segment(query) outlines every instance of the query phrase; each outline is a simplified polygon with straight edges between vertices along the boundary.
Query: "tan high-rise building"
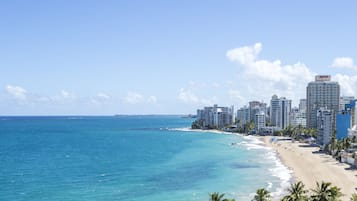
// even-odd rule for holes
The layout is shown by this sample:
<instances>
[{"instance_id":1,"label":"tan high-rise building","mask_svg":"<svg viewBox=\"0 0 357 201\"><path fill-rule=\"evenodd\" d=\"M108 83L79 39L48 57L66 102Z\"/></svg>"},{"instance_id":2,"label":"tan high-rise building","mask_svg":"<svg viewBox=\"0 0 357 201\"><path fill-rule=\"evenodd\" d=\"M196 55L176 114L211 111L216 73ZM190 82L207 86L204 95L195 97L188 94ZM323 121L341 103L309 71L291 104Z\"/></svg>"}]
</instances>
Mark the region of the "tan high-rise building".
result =
<instances>
[{"instance_id":1,"label":"tan high-rise building","mask_svg":"<svg viewBox=\"0 0 357 201\"><path fill-rule=\"evenodd\" d=\"M307 87L306 95L307 99L307 109L306 113L307 119L307 127L312 128L317 128L317 115L319 108L323 108L327 109L331 111L333 117L334 117L339 108L340 91L340 87L338 82L331 81L331 75L315 75L315 81L309 83ZM333 118L332 125L335 128L335 118Z\"/></svg>"}]
</instances>

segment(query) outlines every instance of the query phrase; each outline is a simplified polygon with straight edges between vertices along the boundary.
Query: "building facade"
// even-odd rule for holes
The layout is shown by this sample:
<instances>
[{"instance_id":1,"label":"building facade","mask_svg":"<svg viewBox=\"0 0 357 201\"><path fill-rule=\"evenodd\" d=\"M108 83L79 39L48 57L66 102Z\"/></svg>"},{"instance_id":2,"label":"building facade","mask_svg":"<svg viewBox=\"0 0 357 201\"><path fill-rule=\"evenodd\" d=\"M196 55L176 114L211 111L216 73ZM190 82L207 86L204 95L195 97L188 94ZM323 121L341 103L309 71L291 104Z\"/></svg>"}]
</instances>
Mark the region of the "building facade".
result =
<instances>
[{"instance_id":1,"label":"building facade","mask_svg":"<svg viewBox=\"0 0 357 201\"><path fill-rule=\"evenodd\" d=\"M317 112L317 143L324 146L325 145L329 144L331 140L331 137L333 129L332 125L333 121L333 113L329 110L325 108L320 108Z\"/></svg>"},{"instance_id":2,"label":"building facade","mask_svg":"<svg viewBox=\"0 0 357 201\"><path fill-rule=\"evenodd\" d=\"M261 111L255 114L254 122L255 128L257 132L261 131L261 129L263 129L266 125L266 116L264 112L265 111Z\"/></svg>"},{"instance_id":3,"label":"building facade","mask_svg":"<svg viewBox=\"0 0 357 201\"><path fill-rule=\"evenodd\" d=\"M236 118L239 126L242 126L250 121L249 110L250 109L246 106L243 107L237 110L237 114Z\"/></svg>"},{"instance_id":4,"label":"building facade","mask_svg":"<svg viewBox=\"0 0 357 201\"><path fill-rule=\"evenodd\" d=\"M198 122L202 122L202 127L207 128L222 128L233 123L234 113L234 108L232 107L220 107L216 104L212 107L205 107L201 110L197 110L197 118Z\"/></svg>"},{"instance_id":5,"label":"building facade","mask_svg":"<svg viewBox=\"0 0 357 201\"><path fill-rule=\"evenodd\" d=\"M261 102L257 101L253 101L249 102L249 114L250 118L249 121L254 121L255 117L255 113L256 114L262 111L265 115L267 113L266 110L267 112L267 107L266 103Z\"/></svg>"},{"instance_id":6,"label":"building facade","mask_svg":"<svg viewBox=\"0 0 357 201\"><path fill-rule=\"evenodd\" d=\"M272 126L276 126L282 129L286 128L290 123L291 102L291 100L289 100L284 97L279 98L275 95L273 95L271 100L270 111L270 122Z\"/></svg>"},{"instance_id":7,"label":"building facade","mask_svg":"<svg viewBox=\"0 0 357 201\"><path fill-rule=\"evenodd\" d=\"M320 108L325 108L329 110L333 114L333 118L331 123L335 126L334 114L336 114L339 108L340 91L340 87L338 83L331 81L331 77L328 75L318 75L315 77L315 81L309 83L307 87L306 94L307 99L306 103L307 107L307 114L306 112L307 120L307 127L312 128L318 128L317 119L317 113Z\"/></svg>"}]
</instances>

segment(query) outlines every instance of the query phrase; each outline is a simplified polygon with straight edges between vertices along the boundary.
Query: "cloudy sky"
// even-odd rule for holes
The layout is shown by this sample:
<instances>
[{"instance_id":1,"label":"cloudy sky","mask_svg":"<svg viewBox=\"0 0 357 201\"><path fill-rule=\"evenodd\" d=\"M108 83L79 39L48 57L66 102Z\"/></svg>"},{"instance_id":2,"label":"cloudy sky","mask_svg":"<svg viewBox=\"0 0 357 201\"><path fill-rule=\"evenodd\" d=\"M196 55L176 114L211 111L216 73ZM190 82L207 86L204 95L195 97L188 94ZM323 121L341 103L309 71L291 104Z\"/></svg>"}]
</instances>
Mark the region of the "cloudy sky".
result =
<instances>
[{"instance_id":1,"label":"cloudy sky","mask_svg":"<svg viewBox=\"0 0 357 201\"><path fill-rule=\"evenodd\" d=\"M0 1L0 115L101 115L124 114L180 114L195 113L195 109L211 104L243 106L251 100L269 101L272 95L284 96L293 100L293 105L297 105L300 98L304 98L306 85L317 74L330 74L334 80L340 82L342 95L357 95L357 48L356 1L350 1L224 1L58 1L38 1Z\"/></svg>"}]
</instances>

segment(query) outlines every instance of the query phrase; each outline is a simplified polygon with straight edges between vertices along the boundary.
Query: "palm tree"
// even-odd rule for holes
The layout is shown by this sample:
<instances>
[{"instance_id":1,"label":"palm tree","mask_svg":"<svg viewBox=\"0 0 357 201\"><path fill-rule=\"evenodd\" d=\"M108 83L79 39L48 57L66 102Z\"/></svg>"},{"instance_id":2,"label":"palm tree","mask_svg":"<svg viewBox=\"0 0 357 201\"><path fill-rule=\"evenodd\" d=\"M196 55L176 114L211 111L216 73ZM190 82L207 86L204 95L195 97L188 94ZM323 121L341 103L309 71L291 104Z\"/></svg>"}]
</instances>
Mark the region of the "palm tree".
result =
<instances>
[{"instance_id":1,"label":"palm tree","mask_svg":"<svg viewBox=\"0 0 357 201\"><path fill-rule=\"evenodd\" d=\"M357 194L355 193L351 195L353 196L350 198L350 201L357 201Z\"/></svg>"},{"instance_id":2,"label":"palm tree","mask_svg":"<svg viewBox=\"0 0 357 201\"><path fill-rule=\"evenodd\" d=\"M321 182L321 184L317 182L317 186L316 189L313 189L313 195L311 196L311 200L314 201L338 201L342 194L339 188L335 186L331 187L331 183L329 182Z\"/></svg>"},{"instance_id":3,"label":"palm tree","mask_svg":"<svg viewBox=\"0 0 357 201\"><path fill-rule=\"evenodd\" d=\"M357 136L354 135L352 138L352 143L356 143L357 141Z\"/></svg>"},{"instance_id":4,"label":"palm tree","mask_svg":"<svg viewBox=\"0 0 357 201\"><path fill-rule=\"evenodd\" d=\"M209 194L209 201L236 201L233 199L225 199L227 198L223 199L223 198L225 194L220 194L217 192L216 192L212 194Z\"/></svg>"},{"instance_id":5,"label":"palm tree","mask_svg":"<svg viewBox=\"0 0 357 201\"><path fill-rule=\"evenodd\" d=\"M252 201L270 201L271 196L270 193L270 192L263 188L260 188L262 189L258 189L256 192L256 195L254 197Z\"/></svg>"},{"instance_id":6,"label":"palm tree","mask_svg":"<svg viewBox=\"0 0 357 201\"><path fill-rule=\"evenodd\" d=\"M290 188L288 190L290 194L286 196L281 200L283 201L304 201L308 200L306 194L308 191L304 189L305 185L300 181L294 184L291 184Z\"/></svg>"},{"instance_id":7,"label":"palm tree","mask_svg":"<svg viewBox=\"0 0 357 201\"><path fill-rule=\"evenodd\" d=\"M343 149L346 150L350 148L351 146L351 139L347 137L348 138L344 138L343 141Z\"/></svg>"},{"instance_id":8,"label":"palm tree","mask_svg":"<svg viewBox=\"0 0 357 201\"><path fill-rule=\"evenodd\" d=\"M209 194L209 201L223 201L223 198L225 194L220 194L217 192L216 192L212 194Z\"/></svg>"}]
</instances>

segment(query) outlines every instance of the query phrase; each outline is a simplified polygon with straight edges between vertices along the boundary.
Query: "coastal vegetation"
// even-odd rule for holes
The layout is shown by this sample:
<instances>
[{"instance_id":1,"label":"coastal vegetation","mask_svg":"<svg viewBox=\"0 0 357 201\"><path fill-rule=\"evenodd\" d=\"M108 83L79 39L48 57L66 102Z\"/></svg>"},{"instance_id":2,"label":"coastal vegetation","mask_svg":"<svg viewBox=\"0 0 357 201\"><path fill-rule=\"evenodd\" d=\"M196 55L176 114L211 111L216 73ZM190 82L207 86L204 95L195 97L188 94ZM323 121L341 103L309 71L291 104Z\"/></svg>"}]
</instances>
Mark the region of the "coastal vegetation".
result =
<instances>
[{"instance_id":1,"label":"coastal vegetation","mask_svg":"<svg viewBox=\"0 0 357 201\"><path fill-rule=\"evenodd\" d=\"M280 201L340 201L342 196L341 189L336 186L332 186L331 182L326 182L322 181L322 183L316 182L316 188L309 190L305 189L305 185L300 181L293 184L287 189L288 193L287 195L283 197ZM256 192L252 201L271 201L272 199L270 192L263 188L259 188ZM234 199L230 199L224 198L224 194L215 193L209 194L210 198L209 201L234 201ZM353 201L357 201L357 194L353 194L350 200Z\"/></svg>"}]
</instances>

